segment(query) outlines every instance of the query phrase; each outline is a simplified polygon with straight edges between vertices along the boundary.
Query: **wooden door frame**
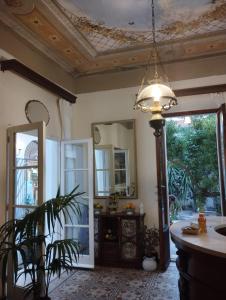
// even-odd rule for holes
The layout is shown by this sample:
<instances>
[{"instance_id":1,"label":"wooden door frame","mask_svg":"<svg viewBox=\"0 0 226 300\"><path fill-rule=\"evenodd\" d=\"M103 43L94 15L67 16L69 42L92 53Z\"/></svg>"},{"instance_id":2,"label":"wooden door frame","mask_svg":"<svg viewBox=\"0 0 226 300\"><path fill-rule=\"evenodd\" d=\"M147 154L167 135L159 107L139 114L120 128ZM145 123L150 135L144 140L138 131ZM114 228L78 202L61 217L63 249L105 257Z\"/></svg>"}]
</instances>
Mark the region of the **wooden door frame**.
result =
<instances>
[{"instance_id":1,"label":"wooden door frame","mask_svg":"<svg viewBox=\"0 0 226 300\"><path fill-rule=\"evenodd\" d=\"M226 105L224 102L218 109L216 113L217 115L217 138L218 154L219 170L220 176L219 180L220 180L221 200L222 215L225 216L226 214L226 203L225 199L226 195L225 184L225 172L226 150L225 144L226 124ZM223 145L222 145L221 140L220 133L221 135L221 125L220 114L222 114L223 118L223 141ZM222 146L223 146L224 147L224 151L222 151Z\"/></svg>"},{"instance_id":2,"label":"wooden door frame","mask_svg":"<svg viewBox=\"0 0 226 300\"><path fill-rule=\"evenodd\" d=\"M162 182L161 173L165 169L166 171L166 156L163 163L162 158L162 152L164 148L163 141L163 137L158 137L160 138L156 138L156 155L157 177L158 199L158 211L159 229L163 226L161 214L162 212L161 208L162 194L162 186L160 185L164 184L169 185L167 184L166 177L167 179L166 172L164 177L163 178L164 183ZM212 109L194 110L188 111L184 111L172 113L169 113L163 114L164 118L168 118L180 116L198 115L205 114L217 113L219 109L220 108L214 108ZM160 269L163 270L165 269L163 263L162 264L162 259L164 256L166 246L165 244L165 240L163 235L160 230L160 235L159 239L160 245ZM166 206L168 209L168 216L169 214L169 204L168 202ZM217 126L219 126L218 123Z\"/></svg>"},{"instance_id":3,"label":"wooden door frame","mask_svg":"<svg viewBox=\"0 0 226 300\"><path fill-rule=\"evenodd\" d=\"M170 252L169 245L170 247L169 234L169 208L167 199L168 197L167 176L166 175L166 166L165 143L165 132L163 127L162 134L160 137L156 137L156 157L157 179L158 201L158 214L159 228L160 260L160 271L164 271L167 269L170 262ZM167 221L166 228L164 228L163 217ZM167 203L162 202L167 200Z\"/></svg>"}]
</instances>

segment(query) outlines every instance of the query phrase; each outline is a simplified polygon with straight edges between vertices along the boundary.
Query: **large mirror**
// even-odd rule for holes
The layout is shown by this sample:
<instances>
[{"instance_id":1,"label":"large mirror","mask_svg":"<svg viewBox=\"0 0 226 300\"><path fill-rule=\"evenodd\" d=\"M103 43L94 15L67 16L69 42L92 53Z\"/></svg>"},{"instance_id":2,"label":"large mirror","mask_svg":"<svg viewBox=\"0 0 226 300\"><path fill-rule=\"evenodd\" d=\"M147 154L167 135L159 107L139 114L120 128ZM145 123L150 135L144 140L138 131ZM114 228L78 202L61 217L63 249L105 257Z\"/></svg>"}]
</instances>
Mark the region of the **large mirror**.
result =
<instances>
[{"instance_id":1,"label":"large mirror","mask_svg":"<svg viewBox=\"0 0 226 300\"><path fill-rule=\"evenodd\" d=\"M94 145L94 164L95 180L94 184L95 190L95 198L106 198L116 192L120 198L137 198L136 153L135 128L135 120L124 120L120 121L110 121L99 123L92 123L92 134Z\"/></svg>"}]
</instances>

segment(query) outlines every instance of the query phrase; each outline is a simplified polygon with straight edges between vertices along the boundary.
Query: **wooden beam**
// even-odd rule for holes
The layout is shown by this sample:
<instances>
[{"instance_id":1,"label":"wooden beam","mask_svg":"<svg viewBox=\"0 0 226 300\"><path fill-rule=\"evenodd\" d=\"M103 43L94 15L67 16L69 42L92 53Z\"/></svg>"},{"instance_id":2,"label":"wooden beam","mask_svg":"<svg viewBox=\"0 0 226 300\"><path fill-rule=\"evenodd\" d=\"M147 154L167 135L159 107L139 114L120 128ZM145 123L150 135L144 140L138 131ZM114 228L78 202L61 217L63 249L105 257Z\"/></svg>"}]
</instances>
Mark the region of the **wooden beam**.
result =
<instances>
[{"instance_id":1,"label":"wooden beam","mask_svg":"<svg viewBox=\"0 0 226 300\"><path fill-rule=\"evenodd\" d=\"M184 111L168 113L163 113L164 118L180 117L183 116L195 115L208 114L215 113L220 109L218 108L215 108L211 109L205 109L189 111Z\"/></svg>"},{"instance_id":2,"label":"wooden beam","mask_svg":"<svg viewBox=\"0 0 226 300\"><path fill-rule=\"evenodd\" d=\"M30 81L40 86L61 97L67 101L71 103L75 103L77 97L63 88L44 77L29 68L15 59L10 59L12 60L1 61L1 71L5 71L7 70L12 71L16 73Z\"/></svg>"},{"instance_id":3,"label":"wooden beam","mask_svg":"<svg viewBox=\"0 0 226 300\"><path fill-rule=\"evenodd\" d=\"M181 97L185 96L198 95L203 94L216 93L225 92L226 90L226 84L217 84L219 85L214 85L206 86L191 88L182 89L174 90L176 97Z\"/></svg>"}]
</instances>

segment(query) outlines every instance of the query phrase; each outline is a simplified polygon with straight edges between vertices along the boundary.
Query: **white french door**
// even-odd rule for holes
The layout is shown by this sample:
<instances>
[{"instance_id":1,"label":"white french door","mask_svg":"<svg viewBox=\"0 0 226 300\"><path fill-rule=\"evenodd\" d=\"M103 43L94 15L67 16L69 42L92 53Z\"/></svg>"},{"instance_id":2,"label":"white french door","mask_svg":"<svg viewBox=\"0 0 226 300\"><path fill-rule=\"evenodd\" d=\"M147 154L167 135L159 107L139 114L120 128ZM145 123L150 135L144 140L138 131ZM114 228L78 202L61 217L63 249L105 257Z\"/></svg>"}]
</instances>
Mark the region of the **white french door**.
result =
<instances>
[{"instance_id":1,"label":"white french door","mask_svg":"<svg viewBox=\"0 0 226 300\"><path fill-rule=\"evenodd\" d=\"M63 141L61 151L61 190L62 194L69 193L79 184L79 187L77 191L85 193L76 199L79 203L81 214L79 215L72 214L71 218L67 218L65 223L63 232L64 238L69 238L78 241L80 246L80 251L78 263L74 262L76 266L86 268L94 268L94 237L93 226L94 228L93 219L93 153L92 138L83 140Z\"/></svg>"},{"instance_id":2,"label":"white french door","mask_svg":"<svg viewBox=\"0 0 226 300\"><path fill-rule=\"evenodd\" d=\"M44 143L45 139L45 123L41 122L23 125L8 128L7 133L7 169L8 177L7 200L8 206L7 219L21 219L29 212L39 205L41 205L44 200L45 191L44 186L44 169L43 165L45 149ZM24 288L25 282L22 276L16 284L13 274L13 268L11 263L9 269L9 273L7 285L7 299L12 300L16 299L19 300L24 298ZM26 283L28 283L29 279L28 277Z\"/></svg>"}]
</instances>

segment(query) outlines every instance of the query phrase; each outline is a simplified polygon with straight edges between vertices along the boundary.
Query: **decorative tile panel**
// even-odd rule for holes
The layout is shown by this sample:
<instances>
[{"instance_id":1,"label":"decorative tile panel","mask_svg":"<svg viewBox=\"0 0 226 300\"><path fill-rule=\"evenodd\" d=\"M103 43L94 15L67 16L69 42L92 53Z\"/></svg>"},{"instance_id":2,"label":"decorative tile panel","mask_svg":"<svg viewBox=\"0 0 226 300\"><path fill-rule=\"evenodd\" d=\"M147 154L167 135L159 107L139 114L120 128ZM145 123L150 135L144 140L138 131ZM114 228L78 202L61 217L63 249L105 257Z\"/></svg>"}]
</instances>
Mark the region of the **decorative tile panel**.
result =
<instances>
[{"instance_id":1,"label":"decorative tile panel","mask_svg":"<svg viewBox=\"0 0 226 300\"><path fill-rule=\"evenodd\" d=\"M124 244L123 242L122 249L122 258L125 259L132 259L136 258L137 252L137 247L135 243L129 242L125 242Z\"/></svg>"},{"instance_id":2,"label":"decorative tile panel","mask_svg":"<svg viewBox=\"0 0 226 300\"><path fill-rule=\"evenodd\" d=\"M125 237L131 238L132 237L136 236L136 220L134 219L122 219L122 224L121 222L122 230L122 236Z\"/></svg>"}]
</instances>

